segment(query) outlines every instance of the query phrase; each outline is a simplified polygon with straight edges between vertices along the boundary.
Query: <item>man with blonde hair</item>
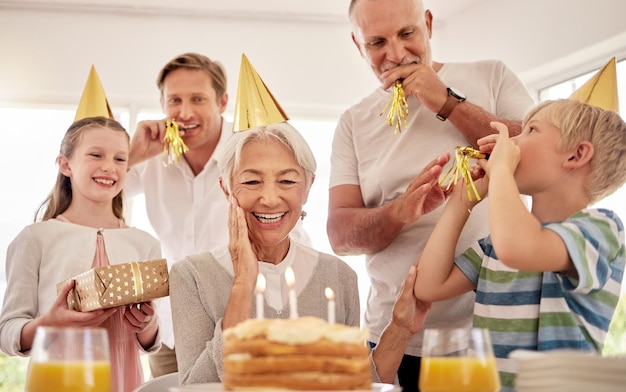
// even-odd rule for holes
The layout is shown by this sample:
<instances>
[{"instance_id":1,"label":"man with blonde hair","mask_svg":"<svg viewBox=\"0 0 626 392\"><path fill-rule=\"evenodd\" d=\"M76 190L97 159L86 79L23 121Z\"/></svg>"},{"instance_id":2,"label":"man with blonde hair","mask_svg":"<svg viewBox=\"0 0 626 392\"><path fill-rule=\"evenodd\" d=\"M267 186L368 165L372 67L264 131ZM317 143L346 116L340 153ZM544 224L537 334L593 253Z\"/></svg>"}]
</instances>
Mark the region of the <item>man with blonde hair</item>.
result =
<instances>
[{"instance_id":1,"label":"man with blonde hair","mask_svg":"<svg viewBox=\"0 0 626 392\"><path fill-rule=\"evenodd\" d=\"M144 194L147 216L162 245L164 255L170 265L188 255L207 250L226 242L228 238L226 226L228 208L218 184L219 173L214 156L215 151L231 134L232 124L224 120L223 114L227 106L228 99L226 74L221 64L197 53L186 53L175 57L166 64L158 75L157 84L160 91L160 105L167 118L139 122L132 137L129 163L131 169L127 177L125 189L128 196ZM157 300L157 308L163 345L160 351L150 355L149 360L153 377L178 371L174 348L174 341L169 298ZM189 149L178 163L164 167L162 155L167 124L166 120L175 120L181 132L183 141Z\"/></svg>"}]
</instances>

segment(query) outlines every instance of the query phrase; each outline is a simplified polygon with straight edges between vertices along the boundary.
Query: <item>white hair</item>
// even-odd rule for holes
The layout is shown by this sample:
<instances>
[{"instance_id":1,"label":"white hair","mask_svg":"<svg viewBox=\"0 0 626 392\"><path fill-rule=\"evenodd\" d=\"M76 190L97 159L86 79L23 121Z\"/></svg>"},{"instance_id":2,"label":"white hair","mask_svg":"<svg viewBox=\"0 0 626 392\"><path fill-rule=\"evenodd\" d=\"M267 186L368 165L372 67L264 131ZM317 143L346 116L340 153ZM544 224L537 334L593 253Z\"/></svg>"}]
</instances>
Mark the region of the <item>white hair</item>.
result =
<instances>
[{"instance_id":1,"label":"white hair","mask_svg":"<svg viewBox=\"0 0 626 392\"><path fill-rule=\"evenodd\" d=\"M276 124L272 124L234 133L219 150L216 154L218 167L225 186L230 193L232 188L233 172L240 165L241 153L245 145L254 141L261 141L274 140L281 143L291 151L301 168L305 171L307 189L311 185L317 166L315 158L307 142L298 131L286 122Z\"/></svg>"}]
</instances>

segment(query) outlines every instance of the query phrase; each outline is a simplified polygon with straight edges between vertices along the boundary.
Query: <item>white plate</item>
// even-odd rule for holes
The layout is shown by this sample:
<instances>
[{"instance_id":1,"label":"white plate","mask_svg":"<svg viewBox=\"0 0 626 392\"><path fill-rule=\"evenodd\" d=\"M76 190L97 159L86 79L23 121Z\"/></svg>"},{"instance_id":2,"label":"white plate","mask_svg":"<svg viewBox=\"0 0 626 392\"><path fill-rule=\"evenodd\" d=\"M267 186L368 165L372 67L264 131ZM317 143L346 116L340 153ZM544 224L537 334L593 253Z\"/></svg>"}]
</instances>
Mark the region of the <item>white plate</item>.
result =
<instances>
[{"instance_id":1,"label":"white plate","mask_svg":"<svg viewBox=\"0 0 626 392\"><path fill-rule=\"evenodd\" d=\"M209 392L220 391L224 391L221 383L209 383L205 384L191 384L183 386L175 387L170 387L169 392L185 392L194 391L198 392L200 391ZM371 391L366 392L401 392L401 387L392 384L374 383L373 382ZM316 391L300 391L303 392L318 392ZM360 392L359 391L352 391L346 391L349 392ZM257 389L257 391L261 391L261 389Z\"/></svg>"}]
</instances>

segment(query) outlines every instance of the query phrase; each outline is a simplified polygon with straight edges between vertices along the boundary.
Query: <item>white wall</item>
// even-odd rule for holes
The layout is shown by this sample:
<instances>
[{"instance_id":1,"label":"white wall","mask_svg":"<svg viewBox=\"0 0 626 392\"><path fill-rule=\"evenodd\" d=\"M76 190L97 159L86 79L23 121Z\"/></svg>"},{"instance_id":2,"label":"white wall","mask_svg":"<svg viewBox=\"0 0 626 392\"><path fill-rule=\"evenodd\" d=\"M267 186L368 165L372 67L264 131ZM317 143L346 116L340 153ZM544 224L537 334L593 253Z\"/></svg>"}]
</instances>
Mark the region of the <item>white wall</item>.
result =
<instances>
[{"instance_id":1,"label":"white wall","mask_svg":"<svg viewBox=\"0 0 626 392\"><path fill-rule=\"evenodd\" d=\"M219 60L225 65L229 78L230 106L234 107L241 54L245 53L271 90L289 114L299 111L305 112L309 105L318 105L333 115L350 103L373 88L375 80L361 60L351 41L349 25L275 22L270 24L251 21L217 20L206 18L187 18L76 13L38 12L18 10L0 10L0 100L36 94L77 104L91 64L95 64L111 104L124 104L128 101L158 105L158 94L155 82L158 71L170 58L187 51L197 51Z\"/></svg>"},{"instance_id":2,"label":"white wall","mask_svg":"<svg viewBox=\"0 0 626 392\"><path fill-rule=\"evenodd\" d=\"M445 61L459 61L486 58L499 58L506 62L524 81L531 88L540 88L584 73L604 65L611 57L626 58L626 1L620 0L482 0L480 4L440 26L434 37L434 56ZM426 0L427 4L442 0Z\"/></svg>"},{"instance_id":3,"label":"white wall","mask_svg":"<svg viewBox=\"0 0 626 392\"><path fill-rule=\"evenodd\" d=\"M0 102L40 101L75 105L78 101L91 64L95 64L112 105L158 105L155 78L161 66L172 57L186 51L198 51L223 62L229 74L230 110L234 105L241 53L245 52L259 73L292 117L317 114L333 118L376 86L377 82L351 42L347 16L345 23L328 23L239 20L181 16L110 14L79 12L33 11L6 6L0 0ZM626 56L626 2L622 0L484 0L475 2L476 6L448 20L436 20L433 42L435 59L447 61L463 61L487 58L501 58L533 88L567 74L578 74L605 63L611 55ZM446 0L425 0L426 5L436 9L444 6Z\"/></svg>"}]
</instances>

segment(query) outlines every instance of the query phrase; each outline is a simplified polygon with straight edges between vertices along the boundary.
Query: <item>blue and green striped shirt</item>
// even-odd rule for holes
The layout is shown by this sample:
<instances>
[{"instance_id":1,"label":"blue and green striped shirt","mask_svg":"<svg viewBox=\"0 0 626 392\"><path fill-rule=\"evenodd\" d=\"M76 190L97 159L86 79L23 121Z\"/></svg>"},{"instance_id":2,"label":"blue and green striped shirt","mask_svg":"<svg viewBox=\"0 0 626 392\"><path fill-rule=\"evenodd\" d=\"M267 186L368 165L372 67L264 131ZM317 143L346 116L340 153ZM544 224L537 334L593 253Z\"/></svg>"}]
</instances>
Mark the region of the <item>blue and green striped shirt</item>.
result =
<instances>
[{"instance_id":1,"label":"blue and green striped shirt","mask_svg":"<svg viewBox=\"0 0 626 392\"><path fill-rule=\"evenodd\" d=\"M586 209L576 213L563 222L547 223L542 226L557 233L563 240L578 274L576 281L559 272L525 272L510 268L498 260L489 237L480 240L456 259L455 263L476 286L476 299L473 322L474 326L489 329L502 380L503 391L512 390L517 366L514 360L508 358L509 353L517 349L544 351L559 348L601 351L619 297L625 264L624 229L620 218L612 211L601 209Z\"/></svg>"}]
</instances>

